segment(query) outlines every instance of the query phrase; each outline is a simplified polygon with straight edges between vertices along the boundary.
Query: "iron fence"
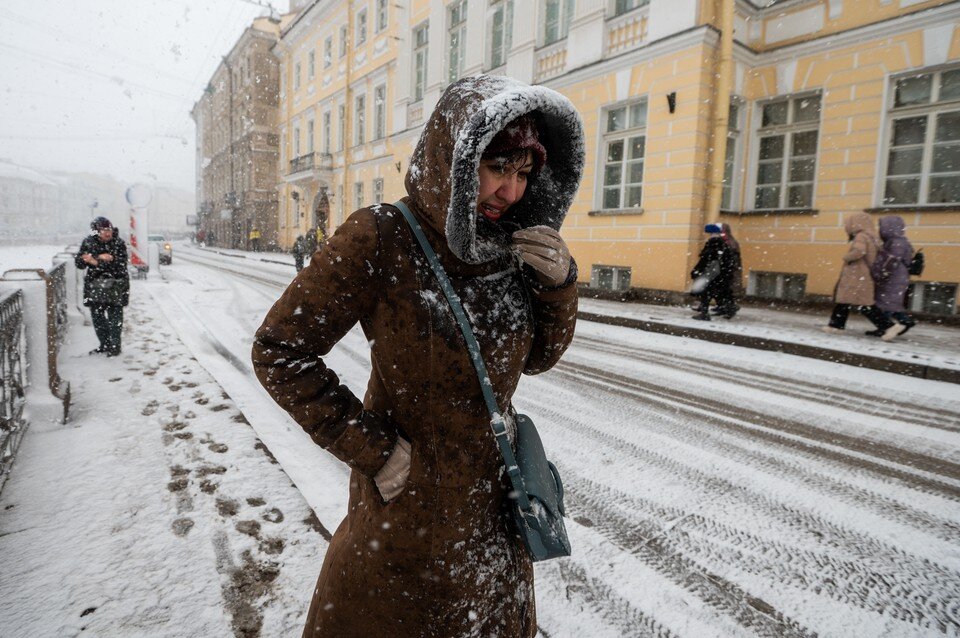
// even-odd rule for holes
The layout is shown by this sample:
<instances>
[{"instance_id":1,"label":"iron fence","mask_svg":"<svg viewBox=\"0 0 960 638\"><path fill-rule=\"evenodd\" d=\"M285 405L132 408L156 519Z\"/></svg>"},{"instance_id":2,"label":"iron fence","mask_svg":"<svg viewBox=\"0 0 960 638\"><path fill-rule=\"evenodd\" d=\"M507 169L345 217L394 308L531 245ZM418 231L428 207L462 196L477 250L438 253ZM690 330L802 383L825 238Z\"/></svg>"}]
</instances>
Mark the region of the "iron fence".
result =
<instances>
[{"instance_id":1,"label":"iron fence","mask_svg":"<svg viewBox=\"0 0 960 638\"><path fill-rule=\"evenodd\" d=\"M25 401L23 388L24 382L23 362L25 345L23 315L23 296L21 290L16 290L0 297L0 404L0 474L0 491L3 486L9 473L17 449L28 424L23 418L23 410Z\"/></svg>"}]
</instances>

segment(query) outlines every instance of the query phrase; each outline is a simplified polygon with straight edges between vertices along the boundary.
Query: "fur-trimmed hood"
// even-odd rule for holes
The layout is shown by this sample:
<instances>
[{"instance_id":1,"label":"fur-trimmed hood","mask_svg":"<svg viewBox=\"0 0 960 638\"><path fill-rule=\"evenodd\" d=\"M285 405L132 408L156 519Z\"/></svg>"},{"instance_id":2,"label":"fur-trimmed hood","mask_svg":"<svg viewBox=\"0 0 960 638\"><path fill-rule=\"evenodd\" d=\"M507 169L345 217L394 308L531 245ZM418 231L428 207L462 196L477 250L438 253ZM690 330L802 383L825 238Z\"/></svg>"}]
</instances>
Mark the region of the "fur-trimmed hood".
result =
<instances>
[{"instance_id":1,"label":"fur-trimmed hood","mask_svg":"<svg viewBox=\"0 0 960 638\"><path fill-rule=\"evenodd\" d=\"M509 248L511 230L544 224L558 231L579 187L583 169L585 152L582 121L573 104L564 96L546 87L528 85L507 77L482 75L462 79L450 85L440 99L421 135L406 176L406 188L412 203L434 229L446 237L449 248L463 262L479 264L504 256ZM522 200L513 205L504 220L494 223L477 215L476 202L479 186L478 170L482 154L495 135L517 117L531 113L537 122L541 142L547 150L547 162L530 182Z\"/></svg>"}]
</instances>

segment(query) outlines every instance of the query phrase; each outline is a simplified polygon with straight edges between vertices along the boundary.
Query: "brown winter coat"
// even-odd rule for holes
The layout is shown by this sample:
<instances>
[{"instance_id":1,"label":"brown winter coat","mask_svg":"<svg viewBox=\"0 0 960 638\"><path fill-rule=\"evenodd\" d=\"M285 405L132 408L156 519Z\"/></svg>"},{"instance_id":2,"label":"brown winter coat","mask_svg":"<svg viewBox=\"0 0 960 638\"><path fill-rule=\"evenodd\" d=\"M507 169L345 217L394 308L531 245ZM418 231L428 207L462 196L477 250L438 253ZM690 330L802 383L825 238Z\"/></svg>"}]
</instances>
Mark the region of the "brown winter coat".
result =
<instances>
[{"instance_id":1,"label":"brown winter coat","mask_svg":"<svg viewBox=\"0 0 960 638\"><path fill-rule=\"evenodd\" d=\"M876 257L881 244L875 230L871 217L866 213L856 213L845 218L845 230L852 239L848 251L843 257L844 262L836 288L834 299L836 303L863 306L870 306L874 304L874 284L871 273L871 267Z\"/></svg>"},{"instance_id":2,"label":"brown winter coat","mask_svg":"<svg viewBox=\"0 0 960 638\"><path fill-rule=\"evenodd\" d=\"M532 565L505 517L506 492L501 460L492 435L480 387L458 327L433 273L401 215L393 206L374 206L353 213L271 309L256 336L252 357L259 380L319 445L352 467L348 513L330 542L309 611L303 635L331 637L485 636L533 637L536 631ZM582 168L582 131L573 106L548 89L481 77L464 79L448 88L426 126L407 175L407 203L421 223L462 301L482 350L501 409L507 408L522 373L540 373L554 365L572 339L577 301L574 277L556 289L540 289L509 252L509 234L476 216L477 162L486 143L516 115L535 111L547 133L548 167L528 186L526 207L515 204L507 218L523 227L545 222L558 228L575 193ZM362 404L321 359L357 321L371 344L372 372ZM392 450L398 434L412 442L410 479L400 496L385 504L372 479Z\"/></svg>"}]
</instances>

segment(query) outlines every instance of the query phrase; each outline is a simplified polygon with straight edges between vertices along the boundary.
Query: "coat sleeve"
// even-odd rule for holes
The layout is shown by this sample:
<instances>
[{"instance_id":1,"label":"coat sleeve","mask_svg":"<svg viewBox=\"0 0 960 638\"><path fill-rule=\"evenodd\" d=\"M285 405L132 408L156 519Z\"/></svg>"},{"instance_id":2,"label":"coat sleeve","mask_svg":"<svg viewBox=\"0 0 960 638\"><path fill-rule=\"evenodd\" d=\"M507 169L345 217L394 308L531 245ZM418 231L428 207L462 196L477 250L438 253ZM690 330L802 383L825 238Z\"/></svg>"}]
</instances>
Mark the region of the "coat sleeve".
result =
<instances>
[{"instance_id":1,"label":"coat sleeve","mask_svg":"<svg viewBox=\"0 0 960 638\"><path fill-rule=\"evenodd\" d=\"M843 257L844 263L852 263L865 257L867 253L867 237L862 233L858 233L854 238L847 253Z\"/></svg>"},{"instance_id":2,"label":"coat sleeve","mask_svg":"<svg viewBox=\"0 0 960 638\"><path fill-rule=\"evenodd\" d=\"M89 243L87 239L84 239L81 244L80 248L75 256L75 265L77 268L82 270L87 268L88 264L82 259L81 255L91 252L90 251Z\"/></svg>"},{"instance_id":3,"label":"coat sleeve","mask_svg":"<svg viewBox=\"0 0 960 638\"><path fill-rule=\"evenodd\" d=\"M268 313L255 336L252 359L256 375L273 399L290 414L315 442L352 467L371 478L382 467L393 448L397 437L396 429L386 417L363 409L361 402L324 363L323 358L357 321L372 312L379 287L377 262L379 235L375 215L367 209L352 214L304 270L300 272Z\"/></svg>"},{"instance_id":4,"label":"coat sleeve","mask_svg":"<svg viewBox=\"0 0 960 638\"><path fill-rule=\"evenodd\" d=\"M567 280L560 287L544 287L531 282L531 296L534 321L534 337L531 351L523 371L527 374L537 374L548 370L556 364L569 345L574 334L578 304L577 277L577 265L571 258L571 268Z\"/></svg>"}]
</instances>

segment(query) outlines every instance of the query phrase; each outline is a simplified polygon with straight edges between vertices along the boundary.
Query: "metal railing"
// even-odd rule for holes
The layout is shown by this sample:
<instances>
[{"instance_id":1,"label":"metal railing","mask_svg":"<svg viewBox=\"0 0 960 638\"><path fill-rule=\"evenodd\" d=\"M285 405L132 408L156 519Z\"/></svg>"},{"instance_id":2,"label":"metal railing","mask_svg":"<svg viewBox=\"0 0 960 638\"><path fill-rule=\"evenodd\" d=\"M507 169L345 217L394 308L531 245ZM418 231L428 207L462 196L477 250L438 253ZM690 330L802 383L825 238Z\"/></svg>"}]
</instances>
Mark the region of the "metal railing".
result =
<instances>
[{"instance_id":1,"label":"metal railing","mask_svg":"<svg viewBox=\"0 0 960 638\"><path fill-rule=\"evenodd\" d=\"M57 361L60 349L66 335L68 318L67 313L68 301L67 297L65 264L61 263L44 272L43 276L46 282L47 304L47 345L49 378L49 388L54 395L65 399L69 406L69 383L65 389L61 388L62 382L57 369Z\"/></svg>"},{"instance_id":2,"label":"metal railing","mask_svg":"<svg viewBox=\"0 0 960 638\"><path fill-rule=\"evenodd\" d=\"M329 153L311 152L290 160L290 175L315 169L320 170L330 170L332 166L332 155Z\"/></svg>"},{"instance_id":3,"label":"metal railing","mask_svg":"<svg viewBox=\"0 0 960 638\"><path fill-rule=\"evenodd\" d=\"M21 290L16 290L0 297L0 404L0 474L0 491L4 485L20 442L27 427L27 422L23 419L24 399L24 378L23 363L25 346L23 316L23 296Z\"/></svg>"}]
</instances>

